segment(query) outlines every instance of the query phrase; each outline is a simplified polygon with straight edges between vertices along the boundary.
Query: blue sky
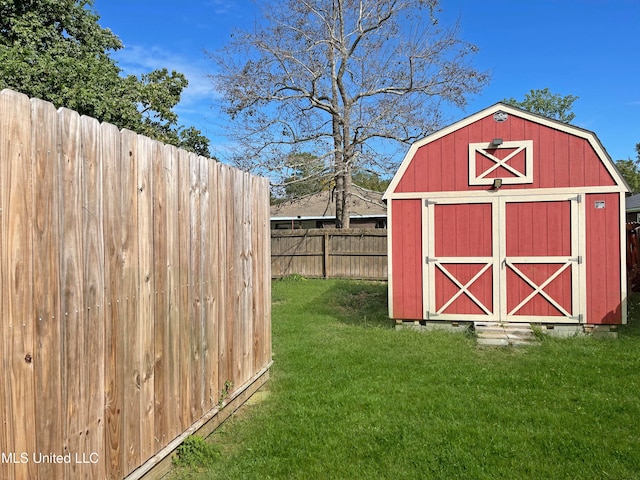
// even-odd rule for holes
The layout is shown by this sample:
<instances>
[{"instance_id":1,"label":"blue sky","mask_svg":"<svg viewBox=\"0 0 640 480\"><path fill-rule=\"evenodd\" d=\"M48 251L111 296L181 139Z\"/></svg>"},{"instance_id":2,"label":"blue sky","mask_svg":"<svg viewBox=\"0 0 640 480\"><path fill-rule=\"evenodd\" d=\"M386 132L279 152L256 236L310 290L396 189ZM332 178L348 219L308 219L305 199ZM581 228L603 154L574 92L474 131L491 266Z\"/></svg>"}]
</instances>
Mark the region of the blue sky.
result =
<instances>
[{"instance_id":1,"label":"blue sky","mask_svg":"<svg viewBox=\"0 0 640 480\"><path fill-rule=\"evenodd\" d=\"M472 98L465 110L452 109L446 113L453 122L506 98L513 97L520 100L532 89L549 88L555 93L580 97L574 104L575 125L595 132L613 160L635 158L635 146L640 140L640 0L442 0L441 25L460 21L460 37L480 47L474 63L478 69L491 71L492 80L487 88ZM195 126L212 139L212 153L221 155L224 150L215 135L220 121L211 106L214 93L207 77L216 68L204 52L216 50L222 46L234 28L249 29L256 20L257 10L250 0L95 0L95 7L102 26L111 29L126 46L113 56L126 73L140 74L164 67L185 73L190 83L177 110L182 124Z\"/></svg>"}]
</instances>

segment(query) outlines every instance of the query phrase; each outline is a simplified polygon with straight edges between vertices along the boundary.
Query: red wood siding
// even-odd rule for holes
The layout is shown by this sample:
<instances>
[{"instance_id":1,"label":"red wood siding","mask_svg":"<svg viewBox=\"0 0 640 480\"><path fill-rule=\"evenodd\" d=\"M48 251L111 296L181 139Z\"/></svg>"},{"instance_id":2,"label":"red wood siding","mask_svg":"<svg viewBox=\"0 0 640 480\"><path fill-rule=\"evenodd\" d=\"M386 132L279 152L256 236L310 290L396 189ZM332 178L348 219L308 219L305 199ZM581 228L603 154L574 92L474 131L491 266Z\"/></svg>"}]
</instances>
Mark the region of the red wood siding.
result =
<instances>
[{"instance_id":1,"label":"red wood siding","mask_svg":"<svg viewBox=\"0 0 640 480\"><path fill-rule=\"evenodd\" d=\"M492 257L492 219L491 204L484 203L476 204L460 204L436 205L434 216L435 226L435 257Z\"/></svg>"},{"instance_id":2,"label":"red wood siding","mask_svg":"<svg viewBox=\"0 0 640 480\"><path fill-rule=\"evenodd\" d=\"M510 202L506 204L506 214L508 222L506 226L506 256L511 257L544 256L571 256L570 201L557 201L555 202Z\"/></svg>"},{"instance_id":3,"label":"red wood siding","mask_svg":"<svg viewBox=\"0 0 640 480\"><path fill-rule=\"evenodd\" d=\"M586 195L586 260L587 306L586 319L587 323L606 324L620 323L622 318L621 305L621 286L620 225L619 196L615 192L606 194L592 194ZM595 201L605 201L605 208L601 209L595 208Z\"/></svg>"},{"instance_id":4,"label":"red wood siding","mask_svg":"<svg viewBox=\"0 0 640 480\"><path fill-rule=\"evenodd\" d=\"M521 185L503 185L502 189L522 189L594 186L614 186L615 182L588 141L565 132L512 115L503 123L496 122L490 115L419 148L398 184L395 192L427 192L481 190L487 190L488 186L468 186L468 143L490 142L494 138L501 138L505 141L533 140L533 183ZM523 160L515 159L518 163Z\"/></svg>"},{"instance_id":5,"label":"red wood siding","mask_svg":"<svg viewBox=\"0 0 640 480\"><path fill-rule=\"evenodd\" d=\"M393 263L392 272L392 297L393 307L392 318L401 319L423 319L422 288L422 250L421 243L422 233L421 210L421 200L411 200L394 200L390 201L392 221L392 259Z\"/></svg>"}]
</instances>

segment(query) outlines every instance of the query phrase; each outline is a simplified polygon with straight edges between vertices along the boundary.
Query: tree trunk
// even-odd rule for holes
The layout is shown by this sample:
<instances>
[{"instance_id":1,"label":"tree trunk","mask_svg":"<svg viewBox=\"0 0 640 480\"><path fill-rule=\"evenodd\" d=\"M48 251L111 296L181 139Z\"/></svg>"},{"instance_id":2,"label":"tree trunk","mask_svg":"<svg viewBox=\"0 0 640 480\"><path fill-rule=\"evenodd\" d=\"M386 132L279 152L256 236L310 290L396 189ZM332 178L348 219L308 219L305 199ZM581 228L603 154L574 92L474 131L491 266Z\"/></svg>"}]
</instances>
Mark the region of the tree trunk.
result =
<instances>
[{"instance_id":1,"label":"tree trunk","mask_svg":"<svg viewBox=\"0 0 640 480\"><path fill-rule=\"evenodd\" d=\"M343 222L344 216L344 176L340 173L338 165L336 163L336 168L338 171L335 181L336 181L335 190L335 200L336 216L335 220L336 228L344 228Z\"/></svg>"},{"instance_id":2,"label":"tree trunk","mask_svg":"<svg viewBox=\"0 0 640 480\"><path fill-rule=\"evenodd\" d=\"M343 189L342 202L343 200L342 211L341 227L346 229L350 228L350 211L349 202L350 198L351 176L351 167L349 163L345 162L344 170L343 185Z\"/></svg>"}]
</instances>

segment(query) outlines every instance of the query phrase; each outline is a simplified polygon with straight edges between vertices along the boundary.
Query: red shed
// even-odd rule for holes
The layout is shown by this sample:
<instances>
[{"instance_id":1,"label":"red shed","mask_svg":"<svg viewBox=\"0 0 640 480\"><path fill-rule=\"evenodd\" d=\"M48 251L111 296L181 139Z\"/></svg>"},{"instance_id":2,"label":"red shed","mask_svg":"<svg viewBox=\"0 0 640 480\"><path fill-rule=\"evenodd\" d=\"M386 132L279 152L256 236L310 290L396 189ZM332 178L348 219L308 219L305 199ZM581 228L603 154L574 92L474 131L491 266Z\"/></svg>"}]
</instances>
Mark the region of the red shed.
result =
<instances>
[{"instance_id":1,"label":"red shed","mask_svg":"<svg viewBox=\"0 0 640 480\"><path fill-rule=\"evenodd\" d=\"M629 188L594 133L502 104L496 104L431 135L413 144L385 194L388 205L389 265L389 315L398 321L443 322L488 321L582 326L626 323L626 274L622 253L624 249L624 196Z\"/></svg>"}]
</instances>

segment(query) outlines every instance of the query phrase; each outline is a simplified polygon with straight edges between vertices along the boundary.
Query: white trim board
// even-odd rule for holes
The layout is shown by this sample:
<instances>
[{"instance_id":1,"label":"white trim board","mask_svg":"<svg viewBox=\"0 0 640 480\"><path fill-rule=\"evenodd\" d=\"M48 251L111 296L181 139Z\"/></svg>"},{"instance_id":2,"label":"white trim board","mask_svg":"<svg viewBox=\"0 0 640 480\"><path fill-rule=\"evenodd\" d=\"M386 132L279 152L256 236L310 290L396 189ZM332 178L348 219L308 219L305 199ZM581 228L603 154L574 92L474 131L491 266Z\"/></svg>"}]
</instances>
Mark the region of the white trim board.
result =
<instances>
[{"instance_id":1,"label":"white trim board","mask_svg":"<svg viewBox=\"0 0 640 480\"><path fill-rule=\"evenodd\" d=\"M559 195L570 194L574 195L585 194L622 193L625 191L617 186L605 186L601 187L580 187L558 188L534 189L503 189L495 191L482 190L458 191L426 192L404 192L391 194L388 198L392 200L401 199L433 199L456 198L463 197L470 201L470 199L478 199L485 202L497 197L534 196L538 198L550 195Z\"/></svg>"}]
</instances>

